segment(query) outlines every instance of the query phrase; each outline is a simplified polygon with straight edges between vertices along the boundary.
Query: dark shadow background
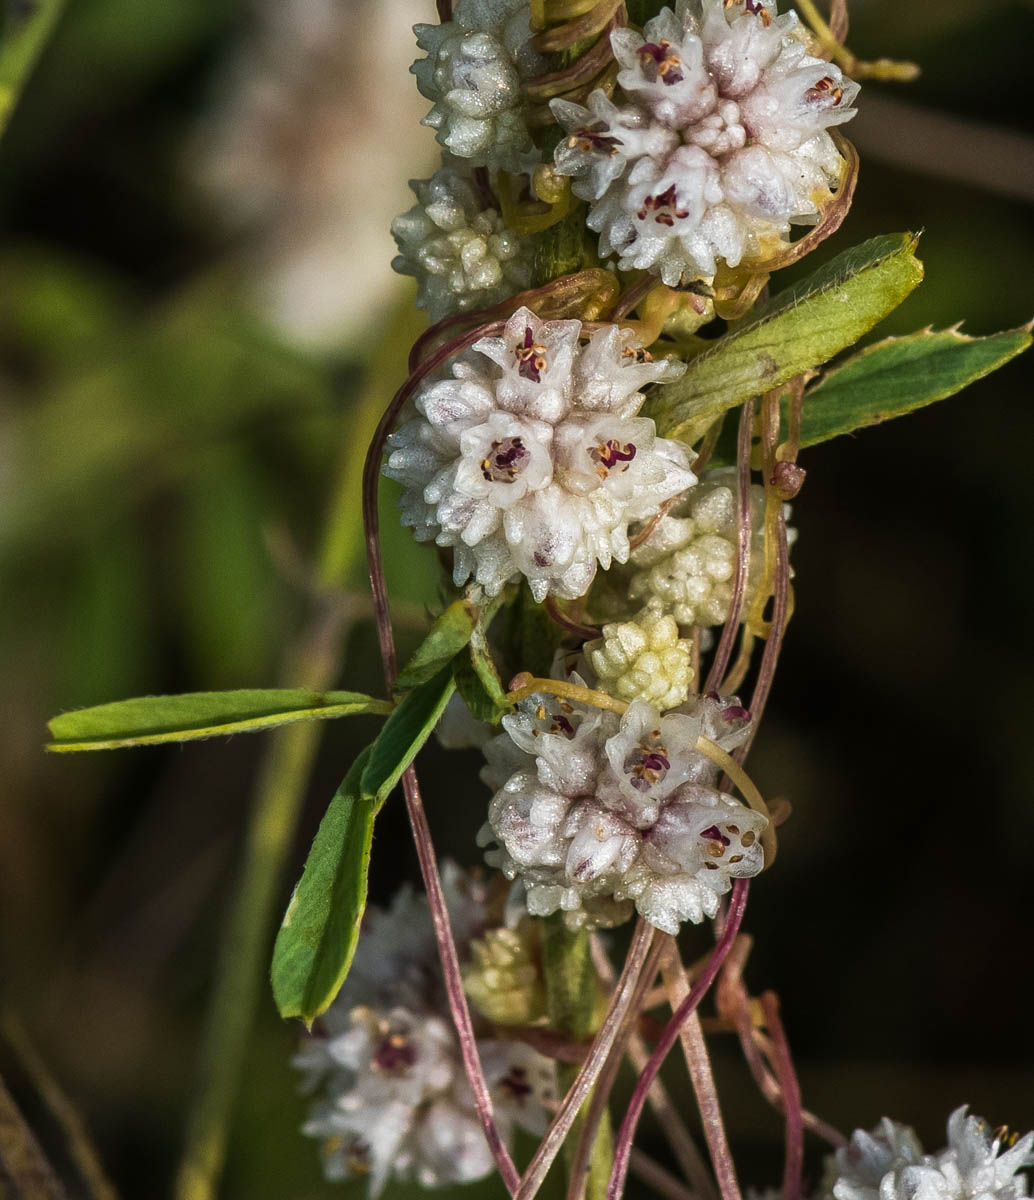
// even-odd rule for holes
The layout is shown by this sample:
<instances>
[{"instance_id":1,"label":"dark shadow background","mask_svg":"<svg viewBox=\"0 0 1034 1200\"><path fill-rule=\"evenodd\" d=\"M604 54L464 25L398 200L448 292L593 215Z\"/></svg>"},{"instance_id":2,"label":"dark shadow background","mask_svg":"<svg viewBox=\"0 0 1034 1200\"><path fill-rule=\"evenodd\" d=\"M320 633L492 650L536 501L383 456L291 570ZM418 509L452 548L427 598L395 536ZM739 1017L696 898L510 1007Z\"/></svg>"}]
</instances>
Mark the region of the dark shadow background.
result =
<instances>
[{"instance_id":1,"label":"dark shadow background","mask_svg":"<svg viewBox=\"0 0 1034 1200\"><path fill-rule=\"evenodd\" d=\"M310 554L371 352L403 342L390 308L319 356L290 345L248 308L248 235L229 232L191 180L183 152L212 98L212 83L254 18L231 0L74 0L0 147L0 517L3 802L0 806L0 965L4 997L86 1117L110 1170L128 1198L167 1194L193 1080L204 1001L264 736L77 758L43 757L44 721L55 712L128 695L270 684L306 601L269 542ZM767 795L793 801L777 867L755 884L745 926L756 938L749 983L779 991L808 1106L845 1131L892 1114L939 1147L947 1114L958 1103L1022 1131L1034 1126L1034 1068L1027 1029L1032 991L1030 851L1034 822L1031 484L1033 358L1026 357L930 411L804 452L807 483L794 508L797 607L751 772ZM880 336L963 320L975 335L1016 326L1034 316L1034 142L1027 121L1034 13L1028 3L867 1L853 12L855 52L918 59L925 74L908 89L867 84L853 128L864 163L854 212L820 259L876 233L922 228L926 282L879 330ZM303 1112L287 1062L298 1032L282 1026L268 1000L263 1004L231 1152L224 1195L258 1200L341 1195L320 1180L314 1146L295 1133ZM439 850L471 865L485 802L474 757L429 747L422 773ZM779 1179L781 1131L730 1045L716 1059L743 1181L761 1188ZM329 796L374 726L361 720L327 726L284 899ZM400 802L380 817L371 885L379 900L417 872ZM388 547L399 597L410 605L434 604L438 580L433 556L396 534ZM354 688L378 689L370 626L361 621L351 633L344 680ZM355 105L391 103L405 77ZM18 1069L5 1049L0 1060L18 1091ZM685 938L688 955L704 946L698 930Z\"/></svg>"}]
</instances>

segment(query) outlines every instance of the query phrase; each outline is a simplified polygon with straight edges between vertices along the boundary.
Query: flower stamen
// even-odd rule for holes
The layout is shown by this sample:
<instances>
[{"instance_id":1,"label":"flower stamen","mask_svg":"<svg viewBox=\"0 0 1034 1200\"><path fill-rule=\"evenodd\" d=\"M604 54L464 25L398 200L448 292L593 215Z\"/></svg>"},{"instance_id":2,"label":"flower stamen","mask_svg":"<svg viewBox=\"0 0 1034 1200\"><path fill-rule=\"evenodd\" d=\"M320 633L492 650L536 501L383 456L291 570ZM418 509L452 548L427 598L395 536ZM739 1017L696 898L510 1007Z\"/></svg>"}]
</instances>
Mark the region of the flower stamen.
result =
<instances>
[{"instance_id":1,"label":"flower stamen","mask_svg":"<svg viewBox=\"0 0 1034 1200\"><path fill-rule=\"evenodd\" d=\"M601 480L606 480L612 470L621 464L620 471L628 470L628 464L635 458L637 451L635 444L630 442L623 445L615 439L610 439L588 449L587 453L596 465L596 472Z\"/></svg>"},{"instance_id":2,"label":"flower stamen","mask_svg":"<svg viewBox=\"0 0 1034 1200\"><path fill-rule=\"evenodd\" d=\"M545 347L535 343L532 329L529 325L525 331L523 343L515 348L514 352L518 362L518 372L521 377L537 383L541 381L541 372L546 369L548 362Z\"/></svg>"},{"instance_id":3,"label":"flower stamen","mask_svg":"<svg viewBox=\"0 0 1034 1200\"><path fill-rule=\"evenodd\" d=\"M501 440L492 442L490 454L482 460L480 467L483 478L489 482L512 483L526 467L530 458L530 453L524 445L521 437L513 436Z\"/></svg>"}]
</instances>

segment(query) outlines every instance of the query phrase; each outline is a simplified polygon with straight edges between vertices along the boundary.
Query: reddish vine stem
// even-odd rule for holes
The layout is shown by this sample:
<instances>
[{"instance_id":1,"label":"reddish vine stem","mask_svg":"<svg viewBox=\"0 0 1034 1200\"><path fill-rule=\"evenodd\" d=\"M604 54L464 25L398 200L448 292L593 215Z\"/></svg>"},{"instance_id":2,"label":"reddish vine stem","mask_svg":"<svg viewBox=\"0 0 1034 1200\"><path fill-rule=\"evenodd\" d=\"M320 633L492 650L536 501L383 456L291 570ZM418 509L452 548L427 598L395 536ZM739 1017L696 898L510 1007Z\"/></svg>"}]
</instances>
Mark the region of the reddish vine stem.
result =
<instances>
[{"instance_id":1,"label":"reddish vine stem","mask_svg":"<svg viewBox=\"0 0 1034 1200\"><path fill-rule=\"evenodd\" d=\"M800 1200L802 1183L803 1155L803 1128L801 1095L788 1043L779 1014L778 1000L774 993L766 992L760 998L766 1024L774 1044L774 1062L782 1091L786 1133L786 1150L782 1196L784 1200Z\"/></svg>"},{"instance_id":2,"label":"reddish vine stem","mask_svg":"<svg viewBox=\"0 0 1034 1200\"><path fill-rule=\"evenodd\" d=\"M601 630L596 627L580 623L562 611L554 596L548 596L545 602L545 608L551 620L567 632L583 641L591 641L601 637Z\"/></svg>"},{"instance_id":3,"label":"reddish vine stem","mask_svg":"<svg viewBox=\"0 0 1034 1200\"><path fill-rule=\"evenodd\" d=\"M535 1196L587 1097L595 1084L611 1050L634 996L640 973L646 960L655 932L654 928L641 919L636 924L631 945L604 1021L594 1040L589 1056L561 1104L521 1180L514 1200L530 1200Z\"/></svg>"},{"instance_id":4,"label":"reddish vine stem","mask_svg":"<svg viewBox=\"0 0 1034 1200\"><path fill-rule=\"evenodd\" d=\"M637 1126L651 1085L678 1037L682 1024L694 1012L714 981L735 940L743 917L749 891L749 880L737 879L733 886L729 908L722 932L704 969L672 1016L638 1080L617 1138L613 1166L607 1193L607 1200L618 1200L622 1194L629 1166L630 1155Z\"/></svg>"},{"instance_id":5,"label":"reddish vine stem","mask_svg":"<svg viewBox=\"0 0 1034 1200\"><path fill-rule=\"evenodd\" d=\"M623 27L625 23L623 12L619 9L603 29L597 42L591 49L577 59L573 65L562 70L541 75L529 80L524 86L525 94L533 101L547 101L575 89L580 85L590 82L613 58L610 40L612 30Z\"/></svg>"},{"instance_id":6,"label":"reddish vine stem","mask_svg":"<svg viewBox=\"0 0 1034 1200\"><path fill-rule=\"evenodd\" d=\"M723 1200L741 1200L741 1195L705 1041L698 1016L694 1011L686 1020L680 1032L684 1053L716 1179ZM671 958L662 970L674 1010L689 992L689 985L676 940L673 936L669 941Z\"/></svg>"},{"instance_id":7,"label":"reddish vine stem","mask_svg":"<svg viewBox=\"0 0 1034 1200\"><path fill-rule=\"evenodd\" d=\"M463 988L455 942L451 930L431 835L424 811L414 766L410 766L403 775L404 794L431 914L450 1010L458 1037L465 1070L485 1136L504 1183L511 1195L518 1189L519 1175L495 1123L491 1097L479 1058L470 1013ZM387 693L391 692L398 670L380 548L377 497L380 464L385 442L405 402L428 373L467 344L496 329L496 325L480 327L446 344L410 375L387 408L372 439L363 468L363 517L370 579Z\"/></svg>"},{"instance_id":8,"label":"reddish vine stem","mask_svg":"<svg viewBox=\"0 0 1034 1200\"><path fill-rule=\"evenodd\" d=\"M618 299L609 316L611 321L616 322L633 311L638 304L653 290L661 283L659 277L646 272L643 277L625 291Z\"/></svg>"},{"instance_id":9,"label":"reddish vine stem","mask_svg":"<svg viewBox=\"0 0 1034 1200\"><path fill-rule=\"evenodd\" d=\"M733 591L727 616L704 688L705 693L715 691L726 673L737 632L744 602L750 563L751 522L750 517L750 463L754 414L754 399L749 399L741 409L737 446L738 489L737 500L738 527L737 536L737 556Z\"/></svg>"},{"instance_id":10,"label":"reddish vine stem","mask_svg":"<svg viewBox=\"0 0 1034 1200\"><path fill-rule=\"evenodd\" d=\"M656 938L645 963L623 1022L614 1041L611 1051L593 1091L569 1173L567 1200L584 1200L591 1168L591 1156L597 1133L629 1042L635 1032L638 1019L648 990L657 974L660 958L665 946L663 939Z\"/></svg>"}]
</instances>

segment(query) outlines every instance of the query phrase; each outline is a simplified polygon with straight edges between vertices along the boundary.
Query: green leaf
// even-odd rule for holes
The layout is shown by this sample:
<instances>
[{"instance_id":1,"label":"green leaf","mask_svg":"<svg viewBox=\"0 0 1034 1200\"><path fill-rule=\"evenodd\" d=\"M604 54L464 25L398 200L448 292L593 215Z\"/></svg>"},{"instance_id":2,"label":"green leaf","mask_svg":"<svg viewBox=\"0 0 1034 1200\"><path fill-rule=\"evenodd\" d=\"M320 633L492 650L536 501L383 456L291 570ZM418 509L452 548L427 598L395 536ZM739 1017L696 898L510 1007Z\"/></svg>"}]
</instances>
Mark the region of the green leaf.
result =
<instances>
[{"instance_id":1,"label":"green leaf","mask_svg":"<svg viewBox=\"0 0 1034 1200\"><path fill-rule=\"evenodd\" d=\"M454 600L436 620L427 636L417 649L396 680L396 690L404 690L415 687L428 681L452 661L469 643L478 618L478 609L469 599Z\"/></svg>"},{"instance_id":2,"label":"green leaf","mask_svg":"<svg viewBox=\"0 0 1034 1200\"><path fill-rule=\"evenodd\" d=\"M381 804L397 783L433 730L455 688L455 683L450 662L431 679L409 692L390 715L373 746L371 756L362 774L361 789L363 796Z\"/></svg>"},{"instance_id":3,"label":"green leaf","mask_svg":"<svg viewBox=\"0 0 1034 1200\"><path fill-rule=\"evenodd\" d=\"M969 337L955 328L941 331L925 330L906 336L889 338L871 345L825 375L806 395L802 412L802 446L809 446L904 414L957 393L976 380L992 372L1029 347L1033 339L1029 326L984 337Z\"/></svg>"},{"instance_id":4,"label":"green leaf","mask_svg":"<svg viewBox=\"0 0 1034 1200\"><path fill-rule=\"evenodd\" d=\"M686 373L678 380L655 391L642 412L656 421L659 434L693 443L721 413L824 362L854 342L903 301L922 279L922 265L913 253L917 239L909 233L878 237L839 255L810 276L782 292L689 363Z\"/></svg>"},{"instance_id":5,"label":"green leaf","mask_svg":"<svg viewBox=\"0 0 1034 1200\"><path fill-rule=\"evenodd\" d=\"M388 702L350 691L319 692L303 689L249 689L220 692L205 692L136 698L60 714L47 724L54 741L46 749L61 752L106 749L189 740L241 732L250 732L302 720L332 718L361 713L387 714L393 710Z\"/></svg>"},{"instance_id":6,"label":"green leaf","mask_svg":"<svg viewBox=\"0 0 1034 1200\"><path fill-rule=\"evenodd\" d=\"M3 26L0 39L0 133L6 127L18 99L32 70L52 32L64 7L64 0L35 0L27 6L28 12L0 16ZM12 9L23 7L11 5Z\"/></svg>"},{"instance_id":7,"label":"green leaf","mask_svg":"<svg viewBox=\"0 0 1034 1200\"><path fill-rule=\"evenodd\" d=\"M367 880L374 822L379 806L360 795L360 780L373 748L369 746L358 756L332 799L316 834L300 879L293 892L275 942L271 972L273 995L282 1018L302 1017L307 1026L330 1006L346 977L355 952L367 896Z\"/></svg>"}]
</instances>

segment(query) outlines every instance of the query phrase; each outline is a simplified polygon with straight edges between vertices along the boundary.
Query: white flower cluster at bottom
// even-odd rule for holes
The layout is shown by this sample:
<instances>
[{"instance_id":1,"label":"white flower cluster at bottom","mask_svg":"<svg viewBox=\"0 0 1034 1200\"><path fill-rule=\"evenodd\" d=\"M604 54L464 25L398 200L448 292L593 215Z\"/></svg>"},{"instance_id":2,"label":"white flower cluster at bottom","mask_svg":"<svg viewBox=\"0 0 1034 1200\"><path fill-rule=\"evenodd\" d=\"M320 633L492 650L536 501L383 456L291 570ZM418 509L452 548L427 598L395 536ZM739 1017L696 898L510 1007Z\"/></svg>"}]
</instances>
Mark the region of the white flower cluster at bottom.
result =
<instances>
[{"instance_id":1,"label":"white flower cluster at bottom","mask_svg":"<svg viewBox=\"0 0 1034 1200\"><path fill-rule=\"evenodd\" d=\"M1019 1139L1009 1138L1004 1130L994 1130L981 1118L969 1116L965 1105L952 1112L947 1124L948 1147L935 1154L926 1154L912 1129L885 1117L871 1134L859 1129L830 1160L822 1192L835 1200L1022 1200L1030 1195L1027 1177L1019 1172L1034 1165L1034 1132Z\"/></svg>"},{"instance_id":2,"label":"white flower cluster at bottom","mask_svg":"<svg viewBox=\"0 0 1034 1200\"><path fill-rule=\"evenodd\" d=\"M493 1172L494 1161L478 1119L445 1001L428 907L424 898L403 890L387 912L371 910L346 986L320 1021L320 1036L309 1037L294 1061L305 1077L304 1090L319 1093L302 1132L321 1140L324 1171L329 1180L366 1176L370 1198L378 1196L389 1179L414 1180L427 1188L477 1180ZM553 1063L522 1043L482 1037L477 1044L492 1097L496 1121L505 1140L518 1125L540 1135L547 1124L545 1103L556 1096ZM450 916L460 949L483 929L487 917L483 894L456 867L447 864L443 873Z\"/></svg>"}]
</instances>

